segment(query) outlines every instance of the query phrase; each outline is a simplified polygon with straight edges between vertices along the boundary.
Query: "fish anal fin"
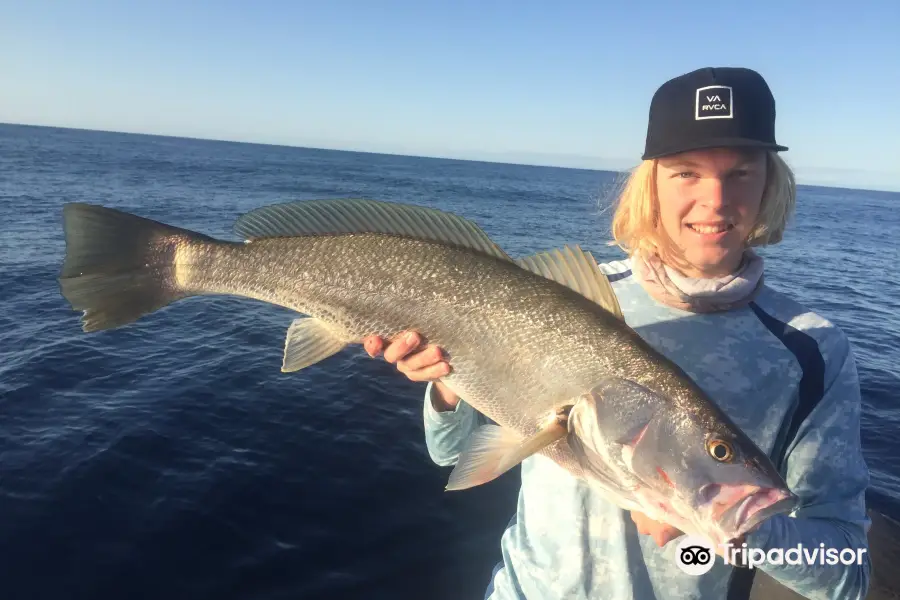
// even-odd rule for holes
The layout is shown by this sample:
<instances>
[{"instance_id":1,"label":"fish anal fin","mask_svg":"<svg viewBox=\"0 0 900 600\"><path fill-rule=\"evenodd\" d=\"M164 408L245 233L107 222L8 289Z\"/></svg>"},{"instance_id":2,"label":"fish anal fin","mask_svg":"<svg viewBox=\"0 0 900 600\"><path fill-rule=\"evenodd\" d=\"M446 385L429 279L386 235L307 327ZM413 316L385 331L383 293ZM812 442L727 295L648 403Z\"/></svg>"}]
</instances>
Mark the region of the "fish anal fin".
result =
<instances>
[{"instance_id":1,"label":"fish anal fin","mask_svg":"<svg viewBox=\"0 0 900 600\"><path fill-rule=\"evenodd\" d=\"M474 250L507 261L513 260L473 221L439 209L409 204L358 198L339 198L288 202L260 207L241 216L234 225L234 233L246 241L271 237L304 236L363 233L383 233L448 244Z\"/></svg>"},{"instance_id":2,"label":"fish anal fin","mask_svg":"<svg viewBox=\"0 0 900 600\"><path fill-rule=\"evenodd\" d=\"M342 338L322 321L314 318L300 318L293 321L288 329L285 341L282 372L291 372L300 370L317 363L337 353L347 346L348 342Z\"/></svg>"},{"instance_id":3,"label":"fish anal fin","mask_svg":"<svg viewBox=\"0 0 900 600\"><path fill-rule=\"evenodd\" d=\"M533 435L524 439L512 430L491 424L481 426L472 435L466 448L460 455L456 465L451 473L446 487L448 491L466 489L492 481L517 465L527 458L565 436L567 432L566 426L554 421L541 429Z\"/></svg>"},{"instance_id":4,"label":"fish anal fin","mask_svg":"<svg viewBox=\"0 0 900 600\"><path fill-rule=\"evenodd\" d=\"M594 302L621 320L625 321L616 295L607 277L601 270L593 256L579 247L566 245L562 248L539 253L515 260L520 267L565 286Z\"/></svg>"}]
</instances>

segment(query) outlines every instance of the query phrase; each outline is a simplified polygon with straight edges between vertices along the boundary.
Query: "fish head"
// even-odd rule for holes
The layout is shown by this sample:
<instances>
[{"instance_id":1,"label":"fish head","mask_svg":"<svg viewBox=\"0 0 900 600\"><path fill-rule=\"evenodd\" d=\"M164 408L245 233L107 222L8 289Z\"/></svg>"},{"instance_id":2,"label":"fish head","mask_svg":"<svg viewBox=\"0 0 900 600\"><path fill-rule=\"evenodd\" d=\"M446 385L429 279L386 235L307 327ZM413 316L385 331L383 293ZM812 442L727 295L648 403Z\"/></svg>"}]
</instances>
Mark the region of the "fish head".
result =
<instances>
[{"instance_id":1,"label":"fish head","mask_svg":"<svg viewBox=\"0 0 900 600\"><path fill-rule=\"evenodd\" d=\"M672 511L688 522L687 526L717 544L725 544L750 532L771 516L792 510L798 500L766 455L740 430L719 420L673 410L663 410L647 424L634 445L626 449L633 473L646 487L645 495L647 502L655 502L664 511Z\"/></svg>"},{"instance_id":2,"label":"fish head","mask_svg":"<svg viewBox=\"0 0 900 600\"><path fill-rule=\"evenodd\" d=\"M629 380L610 378L599 383L573 405L568 414L568 443L580 462L587 478L615 480L651 518L669 523L683 531L701 535L716 544L725 544L751 531L771 516L792 510L798 501L767 455L723 413L710 402L697 401L686 404Z\"/></svg>"}]
</instances>

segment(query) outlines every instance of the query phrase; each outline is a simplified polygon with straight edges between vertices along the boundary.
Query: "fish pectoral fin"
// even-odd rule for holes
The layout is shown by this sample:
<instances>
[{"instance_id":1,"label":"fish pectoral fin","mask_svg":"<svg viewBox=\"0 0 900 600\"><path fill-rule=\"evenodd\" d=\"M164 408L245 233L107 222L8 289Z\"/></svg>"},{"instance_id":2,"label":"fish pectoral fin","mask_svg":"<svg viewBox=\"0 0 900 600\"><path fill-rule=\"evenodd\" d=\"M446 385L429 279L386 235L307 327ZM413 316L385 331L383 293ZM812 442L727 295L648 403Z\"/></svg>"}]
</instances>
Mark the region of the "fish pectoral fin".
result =
<instances>
[{"instance_id":1,"label":"fish pectoral fin","mask_svg":"<svg viewBox=\"0 0 900 600\"><path fill-rule=\"evenodd\" d=\"M525 459L567 435L567 427L563 424L556 420L553 420L535 434L523 441L509 452L505 454L498 467L501 474L514 467Z\"/></svg>"},{"instance_id":2,"label":"fish pectoral fin","mask_svg":"<svg viewBox=\"0 0 900 600\"><path fill-rule=\"evenodd\" d=\"M586 252L578 246L571 247L567 245L560 249L556 249L521 258L515 261L520 267L570 288L602 307L622 321L624 317L616 295L607 277L602 271L590 252Z\"/></svg>"},{"instance_id":3,"label":"fish pectoral fin","mask_svg":"<svg viewBox=\"0 0 900 600\"><path fill-rule=\"evenodd\" d=\"M288 329L285 341L282 372L290 372L297 371L317 363L337 353L349 344L342 339L322 321L314 318L301 318L293 321Z\"/></svg>"},{"instance_id":4,"label":"fish pectoral fin","mask_svg":"<svg viewBox=\"0 0 900 600\"><path fill-rule=\"evenodd\" d=\"M555 421L528 438L523 439L512 430L495 425L483 425L473 433L465 450L460 454L457 464L450 475L446 490L462 490L492 481L517 465L525 459L565 436L567 431L565 426Z\"/></svg>"}]
</instances>

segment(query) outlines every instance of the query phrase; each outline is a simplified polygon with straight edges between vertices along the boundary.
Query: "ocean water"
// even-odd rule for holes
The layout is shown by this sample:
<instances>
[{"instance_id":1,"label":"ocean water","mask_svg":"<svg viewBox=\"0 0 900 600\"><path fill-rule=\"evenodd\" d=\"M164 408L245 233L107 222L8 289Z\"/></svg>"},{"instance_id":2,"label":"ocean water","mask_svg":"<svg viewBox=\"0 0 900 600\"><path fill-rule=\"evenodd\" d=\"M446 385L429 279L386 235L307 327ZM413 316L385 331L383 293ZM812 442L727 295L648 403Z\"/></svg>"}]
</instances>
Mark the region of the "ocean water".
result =
<instances>
[{"instance_id":1,"label":"ocean water","mask_svg":"<svg viewBox=\"0 0 900 600\"><path fill-rule=\"evenodd\" d=\"M180 302L123 329L87 335L59 293L56 280L64 253L60 207L69 200L100 203L232 240L232 221L253 207L292 199L361 196L441 207L473 218L514 256L575 242L592 251L601 260L621 257L608 245L609 200L618 177L611 173L3 125L0 129L0 556L0 596L6 599L219 598L480 598L498 554L499 536L515 509L518 472L467 492L443 492L449 470L432 465L424 447L421 419L423 385L411 383L389 365L354 348L298 374L280 373L284 334L293 315L267 304L234 298L201 298ZM900 405L895 401L900 390L900 245L900 194L802 186L797 217L782 245L765 251L768 280L843 327L852 340L859 365L864 406L863 443L872 474L871 507L900 518Z\"/></svg>"}]
</instances>

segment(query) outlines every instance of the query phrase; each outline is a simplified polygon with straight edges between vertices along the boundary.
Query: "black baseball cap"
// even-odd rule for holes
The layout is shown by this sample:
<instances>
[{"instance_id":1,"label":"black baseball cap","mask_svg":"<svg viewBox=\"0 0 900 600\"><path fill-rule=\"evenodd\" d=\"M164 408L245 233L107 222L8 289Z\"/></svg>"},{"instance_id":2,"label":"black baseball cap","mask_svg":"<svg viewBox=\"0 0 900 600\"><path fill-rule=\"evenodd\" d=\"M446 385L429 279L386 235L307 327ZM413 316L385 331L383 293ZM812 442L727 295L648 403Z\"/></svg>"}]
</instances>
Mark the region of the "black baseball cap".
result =
<instances>
[{"instance_id":1,"label":"black baseball cap","mask_svg":"<svg viewBox=\"0 0 900 600\"><path fill-rule=\"evenodd\" d=\"M775 142L775 100L766 82L760 74L750 69L729 67L707 67L684 74L666 82L655 93L651 101L645 149L642 159L647 160L686 151L718 147L757 148L784 151L789 149Z\"/></svg>"}]
</instances>

